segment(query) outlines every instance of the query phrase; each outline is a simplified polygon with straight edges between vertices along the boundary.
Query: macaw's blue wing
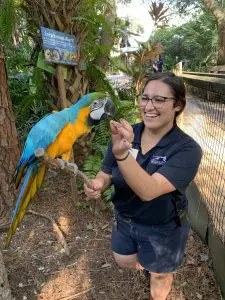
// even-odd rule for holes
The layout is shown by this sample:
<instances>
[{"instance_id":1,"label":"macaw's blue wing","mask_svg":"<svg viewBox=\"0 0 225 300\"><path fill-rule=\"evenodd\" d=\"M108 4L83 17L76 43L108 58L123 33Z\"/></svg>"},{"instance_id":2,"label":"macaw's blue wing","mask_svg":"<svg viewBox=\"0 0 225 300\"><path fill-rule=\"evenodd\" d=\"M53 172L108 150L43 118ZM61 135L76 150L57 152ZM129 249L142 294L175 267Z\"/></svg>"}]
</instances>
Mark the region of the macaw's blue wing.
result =
<instances>
[{"instance_id":1,"label":"macaw's blue wing","mask_svg":"<svg viewBox=\"0 0 225 300\"><path fill-rule=\"evenodd\" d=\"M63 111L52 114L47 115L34 125L31 129L26 140L23 152L16 168L16 171L14 176L14 180L16 184L16 187L18 187L22 178L24 175L28 166L34 161L36 160L34 153L36 149L41 148L46 150L48 146L54 142L61 131L69 121L65 110Z\"/></svg>"}]
</instances>

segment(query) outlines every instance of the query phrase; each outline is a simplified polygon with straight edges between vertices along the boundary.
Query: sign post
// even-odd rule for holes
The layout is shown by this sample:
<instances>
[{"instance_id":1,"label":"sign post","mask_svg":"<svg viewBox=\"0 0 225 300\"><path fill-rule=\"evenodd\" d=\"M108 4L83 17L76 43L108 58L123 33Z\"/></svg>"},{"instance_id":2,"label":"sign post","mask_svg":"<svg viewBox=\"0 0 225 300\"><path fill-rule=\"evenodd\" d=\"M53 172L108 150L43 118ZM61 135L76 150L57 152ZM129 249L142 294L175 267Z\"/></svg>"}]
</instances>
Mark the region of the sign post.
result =
<instances>
[{"instance_id":1,"label":"sign post","mask_svg":"<svg viewBox=\"0 0 225 300\"><path fill-rule=\"evenodd\" d=\"M58 85L60 100L60 104L62 109L67 107L68 106L67 103L66 92L64 80L63 69L62 65L59 65L59 63L56 67L56 76Z\"/></svg>"},{"instance_id":2,"label":"sign post","mask_svg":"<svg viewBox=\"0 0 225 300\"><path fill-rule=\"evenodd\" d=\"M64 80L64 76L63 65L77 65L78 61L76 40L75 36L51 29L46 28L41 26L41 32L43 45L44 57L45 62L52 63L56 63L56 75L58 86L60 101L61 108L65 108L68 106L67 103L66 92Z\"/></svg>"}]
</instances>

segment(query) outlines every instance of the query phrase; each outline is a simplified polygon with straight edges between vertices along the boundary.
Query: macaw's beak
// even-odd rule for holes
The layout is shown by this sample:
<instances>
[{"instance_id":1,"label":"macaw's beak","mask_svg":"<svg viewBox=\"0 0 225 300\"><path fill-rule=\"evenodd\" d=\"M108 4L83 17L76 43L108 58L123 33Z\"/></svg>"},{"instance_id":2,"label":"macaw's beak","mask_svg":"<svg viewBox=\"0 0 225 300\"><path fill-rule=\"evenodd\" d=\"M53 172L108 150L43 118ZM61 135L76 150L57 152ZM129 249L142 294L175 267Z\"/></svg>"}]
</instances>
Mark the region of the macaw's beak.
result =
<instances>
[{"instance_id":1,"label":"macaw's beak","mask_svg":"<svg viewBox=\"0 0 225 300\"><path fill-rule=\"evenodd\" d=\"M105 111L104 114L105 114L107 118L113 118L115 116L116 110L115 106L111 99L110 98L106 100L105 107L104 106Z\"/></svg>"},{"instance_id":2,"label":"macaw's beak","mask_svg":"<svg viewBox=\"0 0 225 300\"><path fill-rule=\"evenodd\" d=\"M103 120L109 118L113 118L114 116L116 111L115 106L110 98L109 99L108 97L103 99L95 101L93 103L91 106L91 110L90 114L88 118L88 122L89 126L93 126L98 124Z\"/></svg>"}]
</instances>

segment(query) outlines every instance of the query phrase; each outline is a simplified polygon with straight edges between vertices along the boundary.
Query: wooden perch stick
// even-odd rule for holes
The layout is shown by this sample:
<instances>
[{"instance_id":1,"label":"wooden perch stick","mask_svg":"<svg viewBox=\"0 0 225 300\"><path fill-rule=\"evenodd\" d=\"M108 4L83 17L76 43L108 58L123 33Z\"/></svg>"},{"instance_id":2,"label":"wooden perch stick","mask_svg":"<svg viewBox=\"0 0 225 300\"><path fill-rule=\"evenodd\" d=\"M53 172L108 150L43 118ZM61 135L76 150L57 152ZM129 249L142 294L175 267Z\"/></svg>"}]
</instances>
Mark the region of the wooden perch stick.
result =
<instances>
[{"instance_id":1,"label":"wooden perch stick","mask_svg":"<svg viewBox=\"0 0 225 300\"><path fill-rule=\"evenodd\" d=\"M35 156L40 159L40 161L44 164L49 166L49 168L56 170L62 169L60 162L56 159L54 159L50 158L43 148L38 148L35 152ZM92 184L85 173L81 171L77 168L76 173L74 173L74 170L67 166L65 166L65 167L63 170L70 172L72 172L76 177L78 174L83 181L87 187L92 188ZM106 210L106 206L104 202L101 198L98 198L97 201L98 205L99 205L101 210ZM75 164L74 164L75 166L77 165Z\"/></svg>"},{"instance_id":2,"label":"wooden perch stick","mask_svg":"<svg viewBox=\"0 0 225 300\"><path fill-rule=\"evenodd\" d=\"M65 252L69 257L70 253L68 246L64 237L59 227L56 223L54 219L53 218L48 216L45 214L41 214L32 210L28 210L27 213L28 213L45 218L49 220L52 224L53 225L53 229L56 233L58 237L58 239L61 243L63 246Z\"/></svg>"}]
</instances>

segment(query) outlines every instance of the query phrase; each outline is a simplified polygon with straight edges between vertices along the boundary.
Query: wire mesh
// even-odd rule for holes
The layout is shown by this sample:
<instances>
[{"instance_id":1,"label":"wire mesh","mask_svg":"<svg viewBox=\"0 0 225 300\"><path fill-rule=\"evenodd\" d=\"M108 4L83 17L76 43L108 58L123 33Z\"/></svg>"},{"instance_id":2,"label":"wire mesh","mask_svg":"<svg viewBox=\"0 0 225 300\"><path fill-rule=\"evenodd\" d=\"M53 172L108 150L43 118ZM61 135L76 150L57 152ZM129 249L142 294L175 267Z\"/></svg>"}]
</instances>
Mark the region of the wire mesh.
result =
<instances>
[{"instance_id":1,"label":"wire mesh","mask_svg":"<svg viewBox=\"0 0 225 300\"><path fill-rule=\"evenodd\" d=\"M197 174L195 180L201 195L201 199L206 205L210 220L212 223L215 231L224 244L225 242L225 83L224 86L224 94L221 88L216 92L213 84L209 83L204 84L204 87L198 84L194 86L188 82L186 84L188 93L187 102L187 106L181 118L181 127L200 144L203 151L203 157Z\"/></svg>"}]
</instances>

